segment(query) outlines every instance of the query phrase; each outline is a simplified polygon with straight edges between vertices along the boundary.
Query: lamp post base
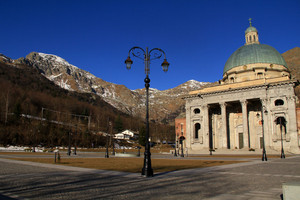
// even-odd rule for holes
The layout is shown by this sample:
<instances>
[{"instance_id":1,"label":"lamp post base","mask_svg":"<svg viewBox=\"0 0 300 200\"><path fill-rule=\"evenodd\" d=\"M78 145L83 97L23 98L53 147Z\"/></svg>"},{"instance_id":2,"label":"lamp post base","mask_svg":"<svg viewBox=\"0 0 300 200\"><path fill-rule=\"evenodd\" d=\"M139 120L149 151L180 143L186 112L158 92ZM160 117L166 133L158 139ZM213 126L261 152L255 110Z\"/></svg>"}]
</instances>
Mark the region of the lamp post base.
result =
<instances>
[{"instance_id":1,"label":"lamp post base","mask_svg":"<svg viewBox=\"0 0 300 200\"><path fill-rule=\"evenodd\" d=\"M285 158L284 150L282 148L281 153L281 158Z\"/></svg>"},{"instance_id":2,"label":"lamp post base","mask_svg":"<svg viewBox=\"0 0 300 200\"><path fill-rule=\"evenodd\" d=\"M142 169L142 175L143 175L147 177L153 177L153 171L151 163L151 153L146 150L144 156L144 167Z\"/></svg>"},{"instance_id":3,"label":"lamp post base","mask_svg":"<svg viewBox=\"0 0 300 200\"><path fill-rule=\"evenodd\" d=\"M153 177L153 170L151 169L147 169L143 168L142 171L142 175L148 177Z\"/></svg>"},{"instance_id":4,"label":"lamp post base","mask_svg":"<svg viewBox=\"0 0 300 200\"><path fill-rule=\"evenodd\" d=\"M263 161L267 161L267 157L265 149L263 149L262 160Z\"/></svg>"}]
</instances>

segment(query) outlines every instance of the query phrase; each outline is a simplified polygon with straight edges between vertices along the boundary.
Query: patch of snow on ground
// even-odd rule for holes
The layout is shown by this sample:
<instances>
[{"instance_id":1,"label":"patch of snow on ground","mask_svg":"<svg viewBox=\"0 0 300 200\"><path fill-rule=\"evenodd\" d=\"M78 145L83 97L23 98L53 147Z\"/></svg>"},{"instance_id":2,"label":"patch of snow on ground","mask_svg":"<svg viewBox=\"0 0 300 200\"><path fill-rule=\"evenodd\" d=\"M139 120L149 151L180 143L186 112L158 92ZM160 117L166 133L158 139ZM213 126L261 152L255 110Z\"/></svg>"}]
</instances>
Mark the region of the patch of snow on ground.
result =
<instances>
[{"instance_id":1,"label":"patch of snow on ground","mask_svg":"<svg viewBox=\"0 0 300 200\"><path fill-rule=\"evenodd\" d=\"M33 149L30 147L14 146L10 146L6 147L0 147L0 151L16 152L17 151L24 151L28 149ZM43 152L44 150L44 148L36 147L35 148L35 152Z\"/></svg>"}]
</instances>

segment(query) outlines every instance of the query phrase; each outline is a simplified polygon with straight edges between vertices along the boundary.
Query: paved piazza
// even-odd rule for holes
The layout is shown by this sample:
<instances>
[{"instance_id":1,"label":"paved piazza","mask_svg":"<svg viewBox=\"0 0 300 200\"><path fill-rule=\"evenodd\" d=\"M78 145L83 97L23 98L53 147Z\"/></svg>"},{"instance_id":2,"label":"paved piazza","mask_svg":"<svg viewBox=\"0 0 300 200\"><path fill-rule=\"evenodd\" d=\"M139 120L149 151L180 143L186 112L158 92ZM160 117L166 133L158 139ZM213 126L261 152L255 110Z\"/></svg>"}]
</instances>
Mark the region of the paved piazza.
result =
<instances>
[{"instance_id":1,"label":"paved piazza","mask_svg":"<svg viewBox=\"0 0 300 200\"><path fill-rule=\"evenodd\" d=\"M282 183L289 182L300 181L300 156L289 157L285 159L275 158L269 158L268 162L263 162L258 159L251 159L246 163L235 164L223 166L184 170L172 172L156 174L151 178L147 178L143 177L139 174L87 169L74 167L9 160L4 155L0 155L0 199L82 199L86 200L91 199L185 199L197 199L226 200L245 199L254 200L281 199L282 191ZM208 159L206 158L192 158L195 159ZM233 158L237 160L242 158ZM171 157L167 155L164 157Z\"/></svg>"}]
</instances>

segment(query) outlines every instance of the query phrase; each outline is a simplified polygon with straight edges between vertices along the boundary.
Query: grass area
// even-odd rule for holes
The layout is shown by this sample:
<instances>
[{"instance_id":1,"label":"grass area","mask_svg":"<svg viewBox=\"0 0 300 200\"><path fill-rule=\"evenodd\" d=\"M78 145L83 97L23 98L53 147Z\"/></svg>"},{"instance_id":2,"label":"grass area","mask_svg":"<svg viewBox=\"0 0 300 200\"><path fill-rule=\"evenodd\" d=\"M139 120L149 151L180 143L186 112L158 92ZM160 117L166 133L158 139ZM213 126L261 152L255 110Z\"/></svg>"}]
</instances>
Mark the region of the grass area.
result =
<instances>
[{"instance_id":1,"label":"grass area","mask_svg":"<svg viewBox=\"0 0 300 200\"><path fill-rule=\"evenodd\" d=\"M196 157L194 158L200 157L198 158L203 157L207 157L224 158L235 158L233 157L238 158L262 158L262 155L257 155L259 154L254 155L240 154L227 154L223 155L219 154L215 154L211 155L193 155L188 157ZM274 155L272 154L270 155L271 154L267 155L267 158L280 158L280 155ZM290 157L290 155L286 155L286 157Z\"/></svg>"},{"instance_id":2,"label":"grass area","mask_svg":"<svg viewBox=\"0 0 300 200\"><path fill-rule=\"evenodd\" d=\"M140 173L143 166L143 158L62 158L59 163L55 164L79 167L98 169L106 170L121 171L127 172ZM208 160L198 160L164 159L151 159L154 172L164 172L180 170L185 169L199 168L230 164L236 163L240 163L242 161L230 161ZM54 164L54 158L13 158L13 159L25 161L38 162L43 163Z\"/></svg>"}]
</instances>

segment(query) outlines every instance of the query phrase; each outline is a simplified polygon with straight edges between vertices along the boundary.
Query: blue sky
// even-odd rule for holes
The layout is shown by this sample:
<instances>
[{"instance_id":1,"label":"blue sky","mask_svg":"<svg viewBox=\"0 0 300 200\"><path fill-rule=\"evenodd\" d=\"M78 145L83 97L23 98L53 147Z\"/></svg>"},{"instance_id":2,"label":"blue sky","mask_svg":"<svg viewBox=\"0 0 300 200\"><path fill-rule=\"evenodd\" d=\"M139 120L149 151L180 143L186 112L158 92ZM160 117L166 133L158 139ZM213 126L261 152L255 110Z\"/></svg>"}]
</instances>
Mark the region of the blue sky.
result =
<instances>
[{"instance_id":1,"label":"blue sky","mask_svg":"<svg viewBox=\"0 0 300 200\"><path fill-rule=\"evenodd\" d=\"M161 68L162 59L152 61L150 68L150 87L163 90L175 87L191 79L206 82L213 82L222 78L222 72L226 61L232 53L244 44L244 32L249 25L248 18L253 18L252 23L258 30L261 43L271 45L281 53L296 47L300 47L300 0L272 0L268 1L258 0L245 1L235 0L153 0L149 1L141 0L68 0L0 0L0 19L1 23L0 42L0 53L15 59L26 56L32 51L58 55L74 65L85 70L106 81L124 85L131 89L143 88L145 75L143 61L137 58L132 57L133 63L131 71L126 69L124 62L127 57L129 49L134 46L154 48L162 48L166 53L167 59L170 64L169 71L165 74Z\"/></svg>"}]
</instances>

